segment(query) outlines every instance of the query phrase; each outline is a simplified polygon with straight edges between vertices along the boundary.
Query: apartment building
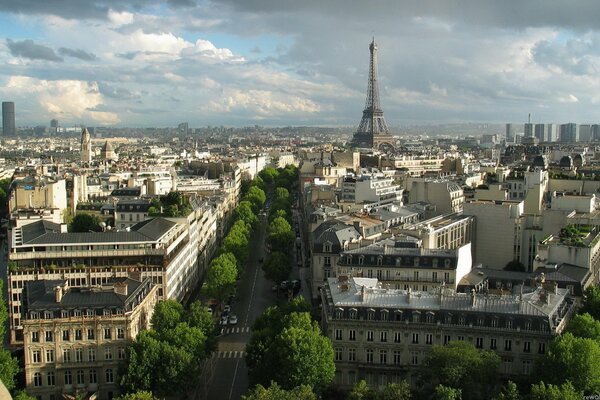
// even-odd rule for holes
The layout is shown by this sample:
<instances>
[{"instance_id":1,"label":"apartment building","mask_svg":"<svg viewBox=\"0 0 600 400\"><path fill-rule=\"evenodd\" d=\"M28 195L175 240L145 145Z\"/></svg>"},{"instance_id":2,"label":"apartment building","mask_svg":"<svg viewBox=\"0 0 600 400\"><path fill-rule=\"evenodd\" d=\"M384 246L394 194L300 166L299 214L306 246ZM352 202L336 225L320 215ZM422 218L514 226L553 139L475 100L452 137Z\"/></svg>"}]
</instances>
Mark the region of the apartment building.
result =
<instances>
[{"instance_id":1,"label":"apartment building","mask_svg":"<svg viewBox=\"0 0 600 400\"><path fill-rule=\"evenodd\" d=\"M140 331L149 328L154 307L158 299L157 287L147 278L142 281L130 278L118 278L96 287L70 287L67 280L39 280L27 282L24 287L22 317L24 352L24 365L26 388L29 394L41 400L61 400L64 394L89 393L99 400L109 400L118 394L117 384L119 367L126 358L126 347Z\"/></svg>"},{"instance_id":2,"label":"apartment building","mask_svg":"<svg viewBox=\"0 0 600 400\"><path fill-rule=\"evenodd\" d=\"M67 202L67 193L64 179L57 179L47 176L28 176L21 178L16 178L11 185L11 191L9 201L9 211L11 212L20 209L53 209L64 210L68 207Z\"/></svg>"},{"instance_id":3,"label":"apartment building","mask_svg":"<svg viewBox=\"0 0 600 400\"><path fill-rule=\"evenodd\" d=\"M402 199L403 191L398 184L394 184L393 178L389 177L379 176L363 175L358 177L350 176L345 177L342 184L342 200L345 202L350 202L358 204L371 203L383 204L396 203L402 206Z\"/></svg>"},{"instance_id":4,"label":"apartment building","mask_svg":"<svg viewBox=\"0 0 600 400\"><path fill-rule=\"evenodd\" d=\"M130 200L121 200L116 204L115 215L115 229L124 229L129 228L135 224L146 220L149 216L148 212L151 206L150 201L145 199L134 199Z\"/></svg>"},{"instance_id":5,"label":"apartment building","mask_svg":"<svg viewBox=\"0 0 600 400\"><path fill-rule=\"evenodd\" d=\"M574 300L567 295L567 290L558 288L553 283L540 281L538 288L524 289L515 295L498 295L471 293L458 293L446 288L440 288L436 293L418 292L407 290L387 289L375 278L340 277L328 278L321 292L322 304L322 326L325 333L331 340L334 348L336 371L335 383L348 389L363 378L372 387L379 387L405 379L414 380L414 374L422 363L432 345L443 345L453 341L466 341L481 349L493 350L501 357L502 363L498 372L506 377L531 374L537 356L545 353L553 338L562 332L575 309Z\"/></svg>"},{"instance_id":6,"label":"apartment building","mask_svg":"<svg viewBox=\"0 0 600 400\"><path fill-rule=\"evenodd\" d=\"M429 219L412 224L403 226L392 230L394 234L403 234L415 237L421 240L423 248L428 249L455 249L465 245L473 241L473 233L475 221L472 216L463 215L462 213L450 213L440 215Z\"/></svg>"},{"instance_id":7,"label":"apartment building","mask_svg":"<svg viewBox=\"0 0 600 400\"><path fill-rule=\"evenodd\" d=\"M435 205L438 213L448 213L457 212L462 210L465 197L461 186L454 182L446 180L431 179L425 178L409 178L406 186L409 193L409 203L413 203L425 201Z\"/></svg>"}]
</instances>

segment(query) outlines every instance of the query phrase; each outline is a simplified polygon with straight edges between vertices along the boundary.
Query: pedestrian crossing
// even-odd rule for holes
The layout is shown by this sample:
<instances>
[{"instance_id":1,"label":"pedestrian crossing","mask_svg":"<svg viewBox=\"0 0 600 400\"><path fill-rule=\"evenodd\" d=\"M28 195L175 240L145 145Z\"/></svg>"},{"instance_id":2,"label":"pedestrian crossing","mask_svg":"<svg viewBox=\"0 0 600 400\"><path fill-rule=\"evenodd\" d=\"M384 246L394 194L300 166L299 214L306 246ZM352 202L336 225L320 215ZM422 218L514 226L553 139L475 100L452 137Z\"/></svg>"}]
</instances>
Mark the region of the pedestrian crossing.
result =
<instances>
[{"instance_id":1,"label":"pedestrian crossing","mask_svg":"<svg viewBox=\"0 0 600 400\"><path fill-rule=\"evenodd\" d=\"M224 359L235 359L242 358L246 355L246 351L220 351L215 354L217 354L217 358Z\"/></svg>"},{"instance_id":2,"label":"pedestrian crossing","mask_svg":"<svg viewBox=\"0 0 600 400\"><path fill-rule=\"evenodd\" d=\"M226 327L228 328L224 328L222 331L223 334L233 334L246 333L250 332L250 327Z\"/></svg>"}]
</instances>

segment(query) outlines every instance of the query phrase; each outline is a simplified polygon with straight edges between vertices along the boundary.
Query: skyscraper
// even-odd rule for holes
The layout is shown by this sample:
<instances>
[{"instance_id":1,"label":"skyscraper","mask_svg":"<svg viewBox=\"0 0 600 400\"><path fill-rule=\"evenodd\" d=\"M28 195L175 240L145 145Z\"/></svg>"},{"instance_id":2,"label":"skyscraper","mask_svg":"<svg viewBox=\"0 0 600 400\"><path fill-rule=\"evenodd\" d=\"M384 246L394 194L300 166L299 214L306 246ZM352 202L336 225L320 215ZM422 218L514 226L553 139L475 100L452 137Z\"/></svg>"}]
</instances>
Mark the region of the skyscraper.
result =
<instances>
[{"instance_id":1,"label":"skyscraper","mask_svg":"<svg viewBox=\"0 0 600 400\"><path fill-rule=\"evenodd\" d=\"M55 134L58 132L59 122L57 119L52 119L50 122L50 132L51 134Z\"/></svg>"},{"instance_id":2,"label":"skyscraper","mask_svg":"<svg viewBox=\"0 0 600 400\"><path fill-rule=\"evenodd\" d=\"M547 141L546 126L545 124L535 124L534 127L534 131L535 137L539 139L539 141Z\"/></svg>"},{"instance_id":3,"label":"skyscraper","mask_svg":"<svg viewBox=\"0 0 600 400\"><path fill-rule=\"evenodd\" d=\"M546 141L550 142L554 142L558 140L557 129L557 128L556 124L550 123L546 125L546 133L547 137Z\"/></svg>"},{"instance_id":4,"label":"skyscraper","mask_svg":"<svg viewBox=\"0 0 600 400\"><path fill-rule=\"evenodd\" d=\"M560 142L565 143L575 143L579 141L579 128L577 124L573 123L569 123L565 124L560 124L560 131L559 136Z\"/></svg>"},{"instance_id":5,"label":"skyscraper","mask_svg":"<svg viewBox=\"0 0 600 400\"><path fill-rule=\"evenodd\" d=\"M16 136L15 110L15 106L14 102L2 102L2 116L3 136Z\"/></svg>"},{"instance_id":6,"label":"skyscraper","mask_svg":"<svg viewBox=\"0 0 600 400\"><path fill-rule=\"evenodd\" d=\"M509 142L514 142L515 140L515 128L513 124L511 123L507 123L506 126L506 141Z\"/></svg>"},{"instance_id":7,"label":"skyscraper","mask_svg":"<svg viewBox=\"0 0 600 400\"><path fill-rule=\"evenodd\" d=\"M372 148L379 150L384 150L390 148L393 150L395 146L395 140L389 132L387 125L384 118L379 99L379 91L377 79L377 45L373 39L369 47L370 51L370 60L369 77L367 95L365 107L361 121L352 141L352 147Z\"/></svg>"}]
</instances>

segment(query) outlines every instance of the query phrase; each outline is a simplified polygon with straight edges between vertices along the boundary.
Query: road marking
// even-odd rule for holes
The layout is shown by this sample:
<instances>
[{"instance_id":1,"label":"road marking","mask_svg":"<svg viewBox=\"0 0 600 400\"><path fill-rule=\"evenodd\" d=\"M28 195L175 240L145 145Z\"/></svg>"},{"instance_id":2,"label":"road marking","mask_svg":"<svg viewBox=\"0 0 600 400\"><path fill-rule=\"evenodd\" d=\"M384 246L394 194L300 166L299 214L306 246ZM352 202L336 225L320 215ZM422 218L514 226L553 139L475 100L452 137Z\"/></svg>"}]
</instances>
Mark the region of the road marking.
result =
<instances>
[{"instance_id":1,"label":"road marking","mask_svg":"<svg viewBox=\"0 0 600 400\"><path fill-rule=\"evenodd\" d=\"M230 391L229 395L228 400L231 400L232 399L233 391L235 385L233 384L235 383L239 365L240 361L239 358L236 363L236 368L235 366L234 374Z\"/></svg>"}]
</instances>

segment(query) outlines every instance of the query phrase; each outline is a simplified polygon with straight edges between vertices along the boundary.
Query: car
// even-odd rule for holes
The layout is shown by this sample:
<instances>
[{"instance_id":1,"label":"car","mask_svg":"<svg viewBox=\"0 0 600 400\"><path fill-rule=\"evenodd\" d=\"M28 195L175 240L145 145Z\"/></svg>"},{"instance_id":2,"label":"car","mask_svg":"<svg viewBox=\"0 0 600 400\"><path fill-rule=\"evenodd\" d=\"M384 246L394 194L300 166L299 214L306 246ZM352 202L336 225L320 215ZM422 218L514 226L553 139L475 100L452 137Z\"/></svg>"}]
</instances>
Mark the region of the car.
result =
<instances>
[{"instance_id":1,"label":"car","mask_svg":"<svg viewBox=\"0 0 600 400\"><path fill-rule=\"evenodd\" d=\"M289 282L287 281L282 281L280 284L281 289L287 290L286 289L288 288Z\"/></svg>"},{"instance_id":2,"label":"car","mask_svg":"<svg viewBox=\"0 0 600 400\"><path fill-rule=\"evenodd\" d=\"M212 316L214 311L213 308L209 307L207 307L207 312Z\"/></svg>"},{"instance_id":3,"label":"car","mask_svg":"<svg viewBox=\"0 0 600 400\"><path fill-rule=\"evenodd\" d=\"M224 326L228 324L228 319L229 319L227 315L222 315L221 317L220 324Z\"/></svg>"},{"instance_id":4,"label":"car","mask_svg":"<svg viewBox=\"0 0 600 400\"><path fill-rule=\"evenodd\" d=\"M229 305L225 305L224 307L223 314L227 314L226 313L228 314L231 310L231 306Z\"/></svg>"},{"instance_id":5,"label":"car","mask_svg":"<svg viewBox=\"0 0 600 400\"><path fill-rule=\"evenodd\" d=\"M237 316L236 315L232 315L229 317L229 321L228 321L230 325L236 325L238 322Z\"/></svg>"}]
</instances>

